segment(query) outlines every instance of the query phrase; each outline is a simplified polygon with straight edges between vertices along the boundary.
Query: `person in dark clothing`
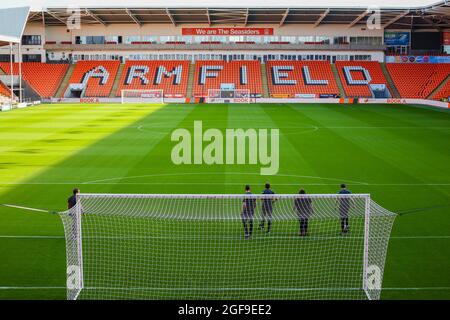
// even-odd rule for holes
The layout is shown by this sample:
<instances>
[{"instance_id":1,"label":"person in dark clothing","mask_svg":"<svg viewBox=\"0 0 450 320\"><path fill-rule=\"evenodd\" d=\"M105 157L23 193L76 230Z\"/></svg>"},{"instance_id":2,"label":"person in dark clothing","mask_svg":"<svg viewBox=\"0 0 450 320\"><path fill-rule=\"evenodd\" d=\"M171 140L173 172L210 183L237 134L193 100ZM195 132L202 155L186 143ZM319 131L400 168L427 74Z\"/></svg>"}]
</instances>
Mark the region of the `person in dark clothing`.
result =
<instances>
[{"instance_id":1,"label":"person in dark clothing","mask_svg":"<svg viewBox=\"0 0 450 320\"><path fill-rule=\"evenodd\" d=\"M295 199L295 209L298 215L300 226L300 230L299 235L302 236L307 236L308 224L309 219L313 212L312 202L311 198L304 197L300 197ZM300 188L299 193L299 194L304 195L306 194L305 190Z\"/></svg>"},{"instance_id":2,"label":"person in dark clothing","mask_svg":"<svg viewBox=\"0 0 450 320\"><path fill-rule=\"evenodd\" d=\"M249 239L251 237L253 230L253 219L256 206L256 199L251 196L252 194L249 185L245 185L245 194L249 196L250 197L245 197L243 201L242 212L241 216L244 228L244 233L245 239Z\"/></svg>"},{"instance_id":3,"label":"person in dark clothing","mask_svg":"<svg viewBox=\"0 0 450 320\"><path fill-rule=\"evenodd\" d=\"M341 234L347 234L349 231L349 221L348 214L351 207L351 198L349 197L343 197L338 199L338 208L341 221ZM341 188L338 194L343 195L348 195L352 193L347 189L347 188L346 184L341 184Z\"/></svg>"},{"instance_id":4,"label":"person in dark clothing","mask_svg":"<svg viewBox=\"0 0 450 320\"><path fill-rule=\"evenodd\" d=\"M74 188L73 191L73 195L68 198L68 209L69 209L73 208L76 204L76 195L81 191L77 188Z\"/></svg>"},{"instance_id":5,"label":"person in dark clothing","mask_svg":"<svg viewBox=\"0 0 450 320\"><path fill-rule=\"evenodd\" d=\"M273 205L276 200L272 197L268 198L263 198L262 201L262 210L260 226L261 229L264 230L266 219L267 221L267 233L270 233L271 228L272 220ZM264 191L261 193L267 195L271 195L275 194L271 189L270 183L266 183Z\"/></svg>"}]
</instances>

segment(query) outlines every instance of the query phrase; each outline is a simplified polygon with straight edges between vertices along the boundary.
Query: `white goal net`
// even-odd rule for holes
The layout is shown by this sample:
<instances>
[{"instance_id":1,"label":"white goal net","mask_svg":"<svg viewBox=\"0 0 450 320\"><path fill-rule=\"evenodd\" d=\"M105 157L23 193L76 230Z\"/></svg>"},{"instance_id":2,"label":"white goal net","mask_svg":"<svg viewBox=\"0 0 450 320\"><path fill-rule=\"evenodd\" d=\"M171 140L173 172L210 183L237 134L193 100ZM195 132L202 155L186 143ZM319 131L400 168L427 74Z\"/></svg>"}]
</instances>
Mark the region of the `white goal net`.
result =
<instances>
[{"instance_id":1,"label":"white goal net","mask_svg":"<svg viewBox=\"0 0 450 320\"><path fill-rule=\"evenodd\" d=\"M121 90L121 100L122 104L127 103L164 103L164 95L163 90L148 90L144 89L140 90L127 90Z\"/></svg>"},{"instance_id":2,"label":"white goal net","mask_svg":"<svg viewBox=\"0 0 450 320\"><path fill-rule=\"evenodd\" d=\"M249 89L235 89L231 90L217 89L209 89L206 99L206 103L251 103L254 98L252 99Z\"/></svg>"},{"instance_id":3,"label":"white goal net","mask_svg":"<svg viewBox=\"0 0 450 320\"><path fill-rule=\"evenodd\" d=\"M142 195L130 194L79 194L75 208L60 214L64 225L67 254L67 299L380 299L385 260L391 229L396 215L373 202L368 194L343 195Z\"/></svg>"}]
</instances>

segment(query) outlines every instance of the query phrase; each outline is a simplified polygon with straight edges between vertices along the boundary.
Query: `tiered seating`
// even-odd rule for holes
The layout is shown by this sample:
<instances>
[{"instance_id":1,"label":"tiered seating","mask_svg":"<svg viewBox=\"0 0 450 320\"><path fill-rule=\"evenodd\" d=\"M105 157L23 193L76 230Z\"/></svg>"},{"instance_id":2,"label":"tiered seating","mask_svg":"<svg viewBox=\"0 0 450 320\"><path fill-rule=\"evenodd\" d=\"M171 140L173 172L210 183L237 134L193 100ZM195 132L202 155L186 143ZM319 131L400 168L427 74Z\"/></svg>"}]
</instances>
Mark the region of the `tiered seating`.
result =
<instances>
[{"instance_id":1,"label":"tiered seating","mask_svg":"<svg viewBox=\"0 0 450 320\"><path fill-rule=\"evenodd\" d=\"M389 72L402 98L427 98L430 94L450 73L450 64L433 64L399 63L388 63L387 66Z\"/></svg>"},{"instance_id":2,"label":"tiered seating","mask_svg":"<svg viewBox=\"0 0 450 320\"><path fill-rule=\"evenodd\" d=\"M433 99L438 100L440 100L444 98L448 99L450 96L450 78L435 94L433 97Z\"/></svg>"},{"instance_id":3,"label":"tiered seating","mask_svg":"<svg viewBox=\"0 0 450 320\"><path fill-rule=\"evenodd\" d=\"M269 93L273 96L285 96L294 97L299 94L334 95L338 95L339 91L329 62L325 61L268 61L266 64L268 81ZM307 77L309 70L309 79Z\"/></svg>"},{"instance_id":4,"label":"tiered seating","mask_svg":"<svg viewBox=\"0 0 450 320\"><path fill-rule=\"evenodd\" d=\"M236 89L246 89L250 90L250 94L262 95L262 83L260 66L259 61L234 61L230 62L211 60L213 61L196 61L195 74L193 92L193 97L206 97L209 89L220 89L222 83L234 83ZM208 70L204 67L208 67L212 68L207 71L207 75L203 84L202 85L201 70ZM247 72L242 72L246 68Z\"/></svg>"},{"instance_id":5,"label":"tiered seating","mask_svg":"<svg viewBox=\"0 0 450 320\"><path fill-rule=\"evenodd\" d=\"M0 70L1 68L4 72L5 73L9 75L11 74L11 67L10 62L0 62ZM19 64L17 63L13 63L13 74L16 75L19 73ZM22 63L22 68L23 68L26 63Z\"/></svg>"},{"instance_id":6,"label":"tiered seating","mask_svg":"<svg viewBox=\"0 0 450 320\"><path fill-rule=\"evenodd\" d=\"M11 93L8 87L1 81L0 82L0 96L3 97L10 97L11 95Z\"/></svg>"},{"instance_id":7,"label":"tiered seating","mask_svg":"<svg viewBox=\"0 0 450 320\"><path fill-rule=\"evenodd\" d=\"M189 61L167 61L163 60L159 61L127 61L124 68L120 81L120 84L115 95L120 96L123 89L137 90L148 89L162 89L165 97L185 97L187 89L189 72Z\"/></svg>"},{"instance_id":8,"label":"tiered seating","mask_svg":"<svg viewBox=\"0 0 450 320\"><path fill-rule=\"evenodd\" d=\"M385 84L388 89L392 93L379 63L375 61L337 61L336 65L340 79L347 97L371 97L372 95L368 84L362 84L362 82L366 82L366 78L363 70L367 70L370 77L369 84ZM351 67L350 70L351 79L347 79L345 72L345 67Z\"/></svg>"},{"instance_id":9,"label":"tiered seating","mask_svg":"<svg viewBox=\"0 0 450 320\"><path fill-rule=\"evenodd\" d=\"M30 62L24 62L22 65L22 72L23 78L41 97L46 98L53 97L60 85L66 73L69 66L68 64L53 64ZM10 62L5 62L0 64L0 68L7 74L11 74ZM19 63L13 63L13 74L19 74Z\"/></svg>"},{"instance_id":10,"label":"tiered seating","mask_svg":"<svg viewBox=\"0 0 450 320\"><path fill-rule=\"evenodd\" d=\"M120 62L115 60L107 60L103 61L78 61L68 84L85 83L87 86L83 96L87 97L105 97L109 96L117 74Z\"/></svg>"}]
</instances>

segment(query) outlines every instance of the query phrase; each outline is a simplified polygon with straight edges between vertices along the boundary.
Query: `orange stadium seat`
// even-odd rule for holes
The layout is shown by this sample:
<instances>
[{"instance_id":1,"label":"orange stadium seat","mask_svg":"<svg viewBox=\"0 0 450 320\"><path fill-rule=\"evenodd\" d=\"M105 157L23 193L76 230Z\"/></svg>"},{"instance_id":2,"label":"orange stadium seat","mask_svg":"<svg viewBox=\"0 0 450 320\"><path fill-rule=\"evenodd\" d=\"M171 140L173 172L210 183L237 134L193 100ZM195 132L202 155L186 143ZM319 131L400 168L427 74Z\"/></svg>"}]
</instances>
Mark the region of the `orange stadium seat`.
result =
<instances>
[{"instance_id":1,"label":"orange stadium seat","mask_svg":"<svg viewBox=\"0 0 450 320\"><path fill-rule=\"evenodd\" d=\"M450 72L450 64L433 64L403 63L388 63L387 66L389 72L402 98L427 98L436 87L444 81Z\"/></svg>"},{"instance_id":2,"label":"orange stadium seat","mask_svg":"<svg viewBox=\"0 0 450 320\"><path fill-rule=\"evenodd\" d=\"M116 60L107 60L103 61L78 61L71 77L68 85L80 83L86 82L86 89L84 93L84 97L108 97L111 91L119 68L120 62Z\"/></svg>"},{"instance_id":3,"label":"orange stadium seat","mask_svg":"<svg viewBox=\"0 0 450 320\"><path fill-rule=\"evenodd\" d=\"M22 65L22 72L23 78L42 98L49 98L54 96L62 81L66 73L69 66L68 64L52 64L33 62L24 62ZM0 67L6 74L11 74L10 62L4 62L0 63ZM13 63L13 74L19 74L19 63Z\"/></svg>"},{"instance_id":4,"label":"orange stadium seat","mask_svg":"<svg viewBox=\"0 0 450 320\"><path fill-rule=\"evenodd\" d=\"M6 74L10 75L11 73L11 67L10 62L0 62L0 67ZM18 63L13 63L13 74L16 75L19 73ZM23 67L25 63L22 63L22 67Z\"/></svg>"},{"instance_id":5,"label":"orange stadium seat","mask_svg":"<svg viewBox=\"0 0 450 320\"><path fill-rule=\"evenodd\" d=\"M7 86L2 82L0 80L0 96L6 97L10 97L11 96L11 92Z\"/></svg>"},{"instance_id":6,"label":"orange stadium seat","mask_svg":"<svg viewBox=\"0 0 450 320\"><path fill-rule=\"evenodd\" d=\"M116 94L117 96L121 96L121 91L125 89L134 90L150 89L153 90L163 90L165 97L186 97L189 72L189 61L185 60L175 61L168 61L164 60L156 61L127 61L124 68Z\"/></svg>"},{"instance_id":7,"label":"orange stadium seat","mask_svg":"<svg viewBox=\"0 0 450 320\"><path fill-rule=\"evenodd\" d=\"M296 94L315 94L338 95L339 91L335 80L333 74L330 63L326 61L268 61L266 64L269 92L273 96L284 96L295 97Z\"/></svg>"},{"instance_id":8,"label":"orange stadium seat","mask_svg":"<svg viewBox=\"0 0 450 320\"><path fill-rule=\"evenodd\" d=\"M375 61L337 61L336 65L340 79L347 97L372 97L372 94L368 84L384 84L392 94L379 62ZM347 70L350 74L350 80L346 75L346 67L351 67ZM370 79L366 79L365 70L368 72Z\"/></svg>"},{"instance_id":9,"label":"orange stadium seat","mask_svg":"<svg viewBox=\"0 0 450 320\"><path fill-rule=\"evenodd\" d=\"M440 100L444 98L448 99L450 96L450 78L435 94L433 97L433 99L438 100Z\"/></svg>"},{"instance_id":10,"label":"orange stadium seat","mask_svg":"<svg viewBox=\"0 0 450 320\"><path fill-rule=\"evenodd\" d=\"M220 89L222 83L232 83L235 85L235 89L249 89L251 95L262 95L262 79L259 61L246 61L242 60L230 62L211 60L196 61L193 95L195 97L206 97L209 89ZM207 67L211 69L204 69Z\"/></svg>"}]
</instances>

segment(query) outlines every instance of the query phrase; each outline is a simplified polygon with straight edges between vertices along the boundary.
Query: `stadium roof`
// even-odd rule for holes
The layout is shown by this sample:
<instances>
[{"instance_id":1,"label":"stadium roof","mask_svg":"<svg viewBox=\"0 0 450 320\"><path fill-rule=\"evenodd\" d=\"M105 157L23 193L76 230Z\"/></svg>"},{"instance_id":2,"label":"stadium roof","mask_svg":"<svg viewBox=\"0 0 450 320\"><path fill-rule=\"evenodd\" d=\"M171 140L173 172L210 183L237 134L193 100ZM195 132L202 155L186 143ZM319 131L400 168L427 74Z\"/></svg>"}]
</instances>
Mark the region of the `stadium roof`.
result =
<instances>
[{"instance_id":1,"label":"stadium roof","mask_svg":"<svg viewBox=\"0 0 450 320\"><path fill-rule=\"evenodd\" d=\"M0 46L6 45L10 43L20 43L21 39L28 18L30 7L18 7L20 8L0 9Z\"/></svg>"},{"instance_id":2,"label":"stadium roof","mask_svg":"<svg viewBox=\"0 0 450 320\"><path fill-rule=\"evenodd\" d=\"M88 7L119 8L124 6L124 0L57 0L2 0L0 4L0 8L19 6L30 6L33 11L41 11L46 8L53 7L66 7L71 6ZM394 1L390 0L314 0L314 6L322 8L336 7L353 8L358 7L379 6L385 8L419 8L436 4L443 0L398 0ZM215 0L167 0L163 1L159 0L129 0L125 3L130 7L151 8L169 7L167 8L198 8L205 7L236 8L242 7L242 0L229 0L225 1ZM254 8L275 8L280 7L303 8L307 8L311 7L311 2L303 0L246 0L244 6Z\"/></svg>"},{"instance_id":3,"label":"stadium roof","mask_svg":"<svg viewBox=\"0 0 450 320\"><path fill-rule=\"evenodd\" d=\"M368 1L336 0L322 0L314 1L314 5L308 5L289 0L264 2L252 0L247 0L243 8L242 1L230 0L223 2L209 0L199 1L189 1L171 0L165 1L163 6L161 1L127 1L127 6L123 6L123 1L109 0L107 6L87 5L95 1L89 1L77 0L80 6L81 24L96 24L105 25L123 23L133 23L139 25L147 24L164 23L176 25L191 24L219 25L223 24L244 26L262 24L275 24L280 26L290 24L312 24L316 26L327 24L343 24L349 26L365 25L370 16L370 5L376 3L381 8L381 23L383 28L398 29L443 29L450 28L450 5L447 1L419 0L406 1L402 0L393 1L389 0ZM58 0L36 1L31 0L32 4L38 2L48 4L67 4L62 6L49 7L34 11L30 16L29 21L44 21L46 25L65 25L67 18L71 15L68 1Z\"/></svg>"}]
</instances>

